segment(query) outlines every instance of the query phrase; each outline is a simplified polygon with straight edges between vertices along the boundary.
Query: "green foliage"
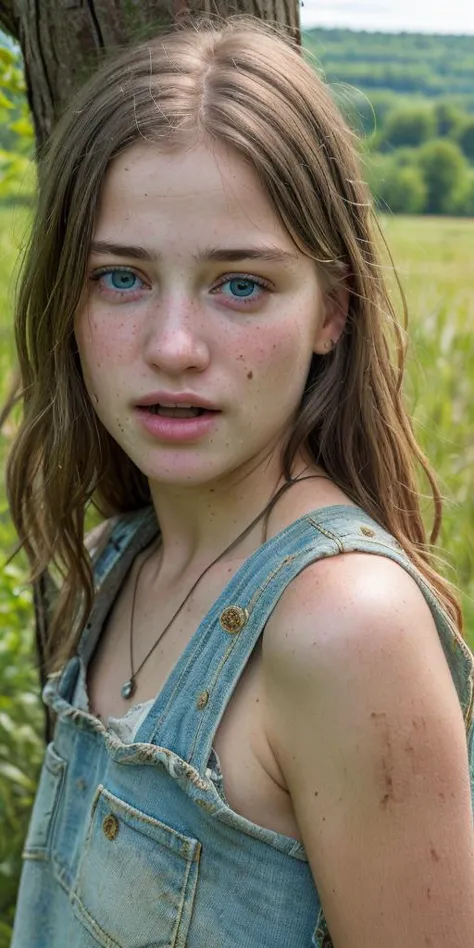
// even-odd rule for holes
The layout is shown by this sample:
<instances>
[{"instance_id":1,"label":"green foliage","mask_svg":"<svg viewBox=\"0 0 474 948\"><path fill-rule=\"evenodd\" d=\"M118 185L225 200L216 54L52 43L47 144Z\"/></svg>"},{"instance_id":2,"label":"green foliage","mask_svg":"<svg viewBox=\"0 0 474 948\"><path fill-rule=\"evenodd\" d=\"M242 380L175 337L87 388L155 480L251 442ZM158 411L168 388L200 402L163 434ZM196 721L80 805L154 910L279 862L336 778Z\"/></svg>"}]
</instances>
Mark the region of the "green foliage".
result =
<instances>
[{"instance_id":1,"label":"green foliage","mask_svg":"<svg viewBox=\"0 0 474 948\"><path fill-rule=\"evenodd\" d=\"M426 143L419 151L418 161L423 174L427 190L427 197L425 209L428 213L440 214L450 212L458 194L462 190L466 168L466 161L459 147L453 141L442 139L438 139Z\"/></svg>"},{"instance_id":2,"label":"green foliage","mask_svg":"<svg viewBox=\"0 0 474 948\"><path fill-rule=\"evenodd\" d=\"M474 445L472 434L474 427L474 347L472 343L472 327L474 319L474 297L472 293L470 273L474 235L474 221L444 218L394 217L382 215L382 225L407 297L409 312L409 355L405 385L406 405L414 418L417 437L436 471L445 500L440 548L455 567L456 573L446 573L462 591L468 641L474 649L474 547L472 540L474 525ZM398 295L393 280L394 300Z\"/></svg>"},{"instance_id":3,"label":"green foliage","mask_svg":"<svg viewBox=\"0 0 474 948\"><path fill-rule=\"evenodd\" d=\"M329 82L344 83L358 88L369 94L374 89L391 90L400 95L420 95L431 99L446 96L461 96L471 103L474 112L473 92L474 52L472 38L468 36L435 36L405 33L401 34L358 32L347 29L335 29L313 28L303 32L302 40L305 46L322 64Z\"/></svg>"},{"instance_id":4,"label":"green foliage","mask_svg":"<svg viewBox=\"0 0 474 948\"><path fill-rule=\"evenodd\" d=\"M2 477L0 484L0 783L0 948L8 948L11 935L10 929L19 877L22 845L26 832L42 754L43 715L38 693L38 678L34 658L31 595L27 585L27 569L24 557L19 556L6 566L6 561L14 550L17 541L8 515ZM24 209L0 211L0 405L7 394L14 371L13 339L10 315L14 265L28 224L28 216ZM8 422L0 436L0 462L3 470L7 448L13 429L13 422Z\"/></svg>"},{"instance_id":5,"label":"green foliage","mask_svg":"<svg viewBox=\"0 0 474 948\"><path fill-rule=\"evenodd\" d=\"M393 213L404 213L417 214L425 207L427 196L427 188L421 171L415 167L399 165L392 161L383 181L379 182L378 199L380 203Z\"/></svg>"},{"instance_id":6,"label":"green foliage","mask_svg":"<svg viewBox=\"0 0 474 948\"><path fill-rule=\"evenodd\" d=\"M0 199L21 193L27 199L33 195L35 186L35 175L33 162L34 140L34 133L25 95L25 85L21 58L19 53L0 46Z\"/></svg>"},{"instance_id":7,"label":"green foliage","mask_svg":"<svg viewBox=\"0 0 474 948\"><path fill-rule=\"evenodd\" d=\"M31 594L25 582L25 564L14 562L3 568L0 586L0 617L2 632L0 640L0 817L2 828L0 835L0 916L4 923L12 921L18 881L21 866L21 853L35 791L42 755L42 749L39 736L42 725L42 714L38 697L38 677L33 658L31 623ZM0 524L0 547L2 553L12 545L12 531L5 517ZM0 947L4 943L0 929Z\"/></svg>"},{"instance_id":8,"label":"green foliage","mask_svg":"<svg viewBox=\"0 0 474 948\"><path fill-rule=\"evenodd\" d=\"M457 137L459 145L465 155L470 161L474 162L474 118L464 122L460 129Z\"/></svg>"},{"instance_id":9,"label":"green foliage","mask_svg":"<svg viewBox=\"0 0 474 948\"><path fill-rule=\"evenodd\" d=\"M330 85L331 93L351 126L361 139L361 149L367 168L367 179L379 208L389 208L395 213L414 213L472 215L472 178L467 162L474 164L474 47L470 37L441 37L410 34L382 34L337 30L313 29L303 33L303 43L307 60L322 70ZM443 139L447 145L446 149L440 143Z\"/></svg>"},{"instance_id":10,"label":"green foliage","mask_svg":"<svg viewBox=\"0 0 474 948\"><path fill-rule=\"evenodd\" d=\"M464 177L461 185L453 200L453 209L455 214L460 217L467 217L474 218L474 168L471 168Z\"/></svg>"},{"instance_id":11,"label":"green foliage","mask_svg":"<svg viewBox=\"0 0 474 948\"><path fill-rule=\"evenodd\" d=\"M434 104L433 110L436 126L436 133L437 137L455 137L464 119L464 113L451 102L446 100L440 100Z\"/></svg>"},{"instance_id":12,"label":"green foliage","mask_svg":"<svg viewBox=\"0 0 474 948\"><path fill-rule=\"evenodd\" d=\"M415 147L422 144L434 136L436 128L436 120L433 110L424 106L404 106L395 109L388 115L381 132L382 144L389 145L396 148L403 146Z\"/></svg>"}]
</instances>

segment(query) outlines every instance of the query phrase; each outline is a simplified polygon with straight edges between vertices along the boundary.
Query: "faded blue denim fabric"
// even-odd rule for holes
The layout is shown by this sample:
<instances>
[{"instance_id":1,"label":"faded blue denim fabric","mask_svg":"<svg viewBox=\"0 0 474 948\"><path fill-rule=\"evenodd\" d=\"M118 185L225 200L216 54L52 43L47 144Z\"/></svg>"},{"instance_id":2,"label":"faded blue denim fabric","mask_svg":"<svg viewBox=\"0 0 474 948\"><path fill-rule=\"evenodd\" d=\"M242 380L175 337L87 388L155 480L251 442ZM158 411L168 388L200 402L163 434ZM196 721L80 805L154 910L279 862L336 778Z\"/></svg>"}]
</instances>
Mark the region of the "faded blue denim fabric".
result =
<instances>
[{"instance_id":1,"label":"faded blue denim fabric","mask_svg":"<svg viewBox=\"0 0 474 948\"><path fill-rule=\"evenodd\" d=\"M311 562L343 552L360 551L384 555L396 561L415 578L431 608L464 715L474 801L473 655L460 635L452 629L433 594L394 539L359 508L341 505L323 508L302 517L261 546L239 569L202 621L142 723L133 743L124 743L92 715L71 705L89 641L98 637L104 619L135 556L156 536L157 523L152 509L116 519L108 543L95 564L96 600L78 652L59 674L48 679L42 698L58 714L53 742L48 746L26 841L12 948L229 948L330 948L332 943L303 845L296 840L251 822L231 809L226 801L212 745L219 721L267 620L287 585Z\"/></svg>"}]
</instances>

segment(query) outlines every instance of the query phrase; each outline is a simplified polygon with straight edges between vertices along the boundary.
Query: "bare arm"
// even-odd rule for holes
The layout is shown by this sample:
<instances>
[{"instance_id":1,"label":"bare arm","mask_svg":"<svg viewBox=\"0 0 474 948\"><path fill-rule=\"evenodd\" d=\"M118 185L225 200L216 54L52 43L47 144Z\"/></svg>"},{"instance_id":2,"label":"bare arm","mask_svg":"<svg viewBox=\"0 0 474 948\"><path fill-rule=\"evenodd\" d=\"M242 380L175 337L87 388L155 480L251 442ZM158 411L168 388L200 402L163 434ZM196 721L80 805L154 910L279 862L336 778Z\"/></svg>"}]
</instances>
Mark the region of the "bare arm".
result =
<instances>
[{"instance_id":1,"label":"bare arm","mask_svg":"<svg viewBox=\"0 0 474 948\"><path fill-rule=\"evenodd\" d=\"M285 777L335 948L465 948L474 943L474 836L466 732L459 702L430 611L414 581L396 563L368 554L348 554L314 564L298 577L286 592L265 631L263 653L270 741Z\"/></svg>"}]
</instances>

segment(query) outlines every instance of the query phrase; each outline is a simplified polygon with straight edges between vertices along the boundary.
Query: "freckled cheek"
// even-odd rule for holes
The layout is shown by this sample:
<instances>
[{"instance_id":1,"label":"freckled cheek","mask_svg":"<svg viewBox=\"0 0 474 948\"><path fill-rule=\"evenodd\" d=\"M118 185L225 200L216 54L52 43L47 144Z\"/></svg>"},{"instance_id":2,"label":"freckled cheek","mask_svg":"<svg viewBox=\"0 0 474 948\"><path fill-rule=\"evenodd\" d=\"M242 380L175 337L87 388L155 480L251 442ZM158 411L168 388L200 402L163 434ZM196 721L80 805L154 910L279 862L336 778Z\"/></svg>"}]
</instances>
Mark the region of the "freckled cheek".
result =
<instances>
[{"instance_id":1,"label":"freckled cheek","mask_svg":"<svg viewBox=\"0 0 474 948\"><path fill-rule=\"evenodd\" d=\"M123 324L115 322L113 326L98 325L92 321L88 321L77 329L75 333L81 360L92 372L94 367L101 368L107 365L111 366L125 364L129 359L135 344L136 330L132 327L125 328Z\"/></svg>"},{"instance_id":2,"label":"freckled cheek","mask_svg":"<svg viewBox=\"0 0 474 948\"><path fill-rule=\"evenodd\" d=\"M130 349L123 337L123 327L118 324L114 326L99 324L93 319L85 317L76 323L75 335L85 387L96 413L108 428L110 409L121 396L119 381L121 375L116 371L130 359Z\"/></svg>"},{"instance_id":3,"label":"freckled cheek","mask_svg":"<svg viewBox=\"0 0 474 948\"><path fill-rule=\"evenodd\" d=\"M282 380L291 380L294 386L300 376L306 377L308 366L308 359L311 355L305 346L287 328L285 332L272 332L270 338L263 338L263 334L256 334L256 338L251 340L247 339L240 343L236 348L236 363L241 369L246 381L264 384L277 383L280 387Z\"/></svg>"}]
</instances>

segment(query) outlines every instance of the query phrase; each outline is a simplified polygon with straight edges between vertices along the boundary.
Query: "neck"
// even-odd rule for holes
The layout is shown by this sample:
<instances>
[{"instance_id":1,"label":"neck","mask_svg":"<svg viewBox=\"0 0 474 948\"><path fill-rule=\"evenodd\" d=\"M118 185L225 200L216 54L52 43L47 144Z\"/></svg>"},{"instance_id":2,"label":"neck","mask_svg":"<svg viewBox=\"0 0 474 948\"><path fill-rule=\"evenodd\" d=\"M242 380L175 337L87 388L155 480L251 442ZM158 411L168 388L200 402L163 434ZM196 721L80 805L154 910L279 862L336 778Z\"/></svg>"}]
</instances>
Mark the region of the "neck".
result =
<instances>
[{"instance_id":1,"label":"neck","mask_svg":"<svg viewBox=\"0 0 474 948\"><path fill-rule=\"evenodd\" d=\"M212 561L261 513L285 482L285 478L277 467L267 462L241 476L233 482L216 482L200 487L188 487L150 483L152 498L161 532L161 564L166 563L166 573L179 574ZM247 556L264 541L265 516L263 517L237 547L234 556ZM302 462L295 466L294 477L302 474L305 466Z\"/></svg>"}]
</instances>

